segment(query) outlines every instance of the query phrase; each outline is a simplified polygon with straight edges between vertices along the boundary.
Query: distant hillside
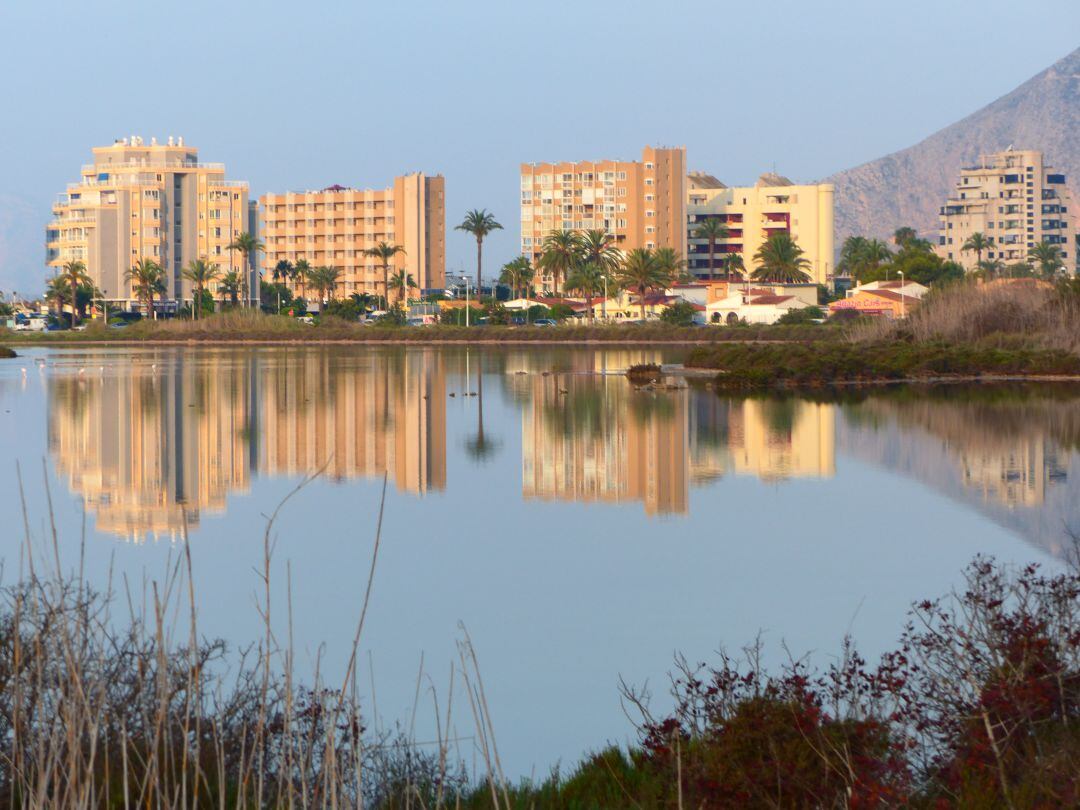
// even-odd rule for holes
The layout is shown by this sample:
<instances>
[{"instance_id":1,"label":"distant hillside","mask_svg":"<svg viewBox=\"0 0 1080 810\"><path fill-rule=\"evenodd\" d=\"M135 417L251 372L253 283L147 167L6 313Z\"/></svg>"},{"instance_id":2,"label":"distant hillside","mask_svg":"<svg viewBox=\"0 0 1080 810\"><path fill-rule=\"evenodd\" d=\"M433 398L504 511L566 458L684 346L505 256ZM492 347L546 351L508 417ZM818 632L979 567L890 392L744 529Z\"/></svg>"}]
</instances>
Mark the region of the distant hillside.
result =
<instances>
[{"instance_id":1,"label":"distant hillside","mask_svg":"<svg viewBox=\"0 0 1080 810\"><path fill-rule=\"evenodd\" d=\"M960 166L973 164L980 154L1003 150L1011 144L1017 149L1041 149L1051 164L1066 173L1074 193L1080 186L1080 48L1012 91L973 114L906 149L827 178L836 185L836 214L837 246L852 233L884 237L901 225L911 225L924 234L937 234L937 210L953 186Z\"/></svg>"}]
</instances>

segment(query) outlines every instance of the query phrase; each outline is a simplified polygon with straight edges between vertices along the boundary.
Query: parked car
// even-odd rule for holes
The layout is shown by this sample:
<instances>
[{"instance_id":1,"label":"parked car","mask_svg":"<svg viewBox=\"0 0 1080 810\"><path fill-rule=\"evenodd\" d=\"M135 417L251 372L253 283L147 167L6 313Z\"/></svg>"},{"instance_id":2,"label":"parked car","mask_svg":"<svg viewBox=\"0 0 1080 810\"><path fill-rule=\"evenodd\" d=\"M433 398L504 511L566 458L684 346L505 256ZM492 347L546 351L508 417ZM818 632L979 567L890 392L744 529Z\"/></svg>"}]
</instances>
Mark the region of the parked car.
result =
<instances>
[{"instance_id":1,"label":"parked car","mask_svg":"<svg viewBox=\"0 0 1080 810\"><path fill-rule=\"evenodd\" d=\"M557 326L558 322L556 320L548 318L541 318L532 322L533 326L550 327Z\"/></svg>"}]
</instances>

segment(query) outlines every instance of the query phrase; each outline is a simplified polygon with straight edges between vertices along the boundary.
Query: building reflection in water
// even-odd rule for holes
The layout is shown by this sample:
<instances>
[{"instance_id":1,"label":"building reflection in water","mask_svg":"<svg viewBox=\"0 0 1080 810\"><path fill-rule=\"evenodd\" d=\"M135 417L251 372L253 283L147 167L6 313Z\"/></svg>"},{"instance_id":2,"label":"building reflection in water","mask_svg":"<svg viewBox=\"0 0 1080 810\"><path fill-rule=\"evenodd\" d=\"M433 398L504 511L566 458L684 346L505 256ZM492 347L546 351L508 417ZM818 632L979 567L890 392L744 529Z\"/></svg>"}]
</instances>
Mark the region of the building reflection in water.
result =
<instances>
[{"instance_id":1,"label":"building reflection in water","mask_svg":"<svg viewBox=\"0 0 1080 810\"><path fill-rule=\"evenodd\" d=\"M179 536L184 525L196 526L201 515L223 511L228 493L246 491L255 475L305 475L319 470L334 480L389 475L396 488L419 495L446 485L446 384L442 365L433 352L383 353L360 356L301 350L269 353L198 353L190 359L181 353L161 353L136 359L120 373L53 375L48 378L48 441L56 468L95 516L98 530L134 540Z\"/></svg>"},{"instance_id":2,"label":"building reflection in water","mask_svg":"<svg viewBox=\"0 0 1080 810\"><path fill-rule=\"evenodd\" d=\"M711 392L691 389L636 391L622 378L568 375L529 376L531 392L522 414L522 463L523 495L527 498L591 502L642 501L646 514L687 513L690 487L730 475L752 475L771 482L797 477L832 477L835 473L835 406L792 399L732 400L718 397Z\"/></svg>"}]
</instances>

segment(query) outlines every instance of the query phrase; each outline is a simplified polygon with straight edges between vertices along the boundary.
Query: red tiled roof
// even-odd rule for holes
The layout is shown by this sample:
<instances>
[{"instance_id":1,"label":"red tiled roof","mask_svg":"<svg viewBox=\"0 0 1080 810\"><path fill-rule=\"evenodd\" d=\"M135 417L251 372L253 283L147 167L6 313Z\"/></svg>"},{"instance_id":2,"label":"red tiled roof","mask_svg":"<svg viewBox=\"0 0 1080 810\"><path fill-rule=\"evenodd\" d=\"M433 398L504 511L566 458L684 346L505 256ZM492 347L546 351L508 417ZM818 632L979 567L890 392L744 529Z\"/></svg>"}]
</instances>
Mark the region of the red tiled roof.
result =
<instances>
[{"instance_id":1,"label":"red tiled roof","mask_svg":"<svg viewBox=\"0 0 1080 810\"><path fill-rule=\"evenodd\" d=\"M793 299L795 296L786 295L765 294L757 296L751 296L750 305L775 305Z\"/></svg>"}]
</instances>

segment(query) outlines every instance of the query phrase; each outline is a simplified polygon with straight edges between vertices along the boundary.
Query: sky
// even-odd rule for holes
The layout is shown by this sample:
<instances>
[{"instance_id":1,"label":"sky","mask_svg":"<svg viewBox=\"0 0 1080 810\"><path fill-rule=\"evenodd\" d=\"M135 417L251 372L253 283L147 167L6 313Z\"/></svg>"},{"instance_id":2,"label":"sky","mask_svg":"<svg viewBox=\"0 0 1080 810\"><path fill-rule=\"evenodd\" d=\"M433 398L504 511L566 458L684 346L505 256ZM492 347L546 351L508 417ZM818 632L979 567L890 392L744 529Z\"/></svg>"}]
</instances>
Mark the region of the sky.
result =
<instances>
[{"instance_id":1,"label":"sky","mask_svg":"<svg viewBox=\"0 0 1080 810\"><path fill-rule=\"evenodd\" d=\"M468 208L487 207L506 228L487 241L487 266L499 266L518 252L518 163L545 160L638 159L643 145L686 145L689 168L709 171L729 183L749 183L770 169L800 180L815 180L907 146L999 97L1077 47L1080 7L1076 0L1028 0L1030 18L1051 21L1017 47L1016 3L997 0L779 0L763 4L678 0L648 5L628 0L548 0L544 3L417 0L408 3L326 2L41 2L37 0L0 0L0 265L0 290L34 293L43 287L43 233L52 201L90 160L90 148L127 135L183 135L206 162L225 162L229 178L249 180L253 194L344 185L379 188L406 171L441 173L447 178L447 270L471 268L475 249L470 236L452 229Z\"/></svg>"}]
</instances>

